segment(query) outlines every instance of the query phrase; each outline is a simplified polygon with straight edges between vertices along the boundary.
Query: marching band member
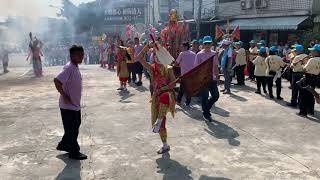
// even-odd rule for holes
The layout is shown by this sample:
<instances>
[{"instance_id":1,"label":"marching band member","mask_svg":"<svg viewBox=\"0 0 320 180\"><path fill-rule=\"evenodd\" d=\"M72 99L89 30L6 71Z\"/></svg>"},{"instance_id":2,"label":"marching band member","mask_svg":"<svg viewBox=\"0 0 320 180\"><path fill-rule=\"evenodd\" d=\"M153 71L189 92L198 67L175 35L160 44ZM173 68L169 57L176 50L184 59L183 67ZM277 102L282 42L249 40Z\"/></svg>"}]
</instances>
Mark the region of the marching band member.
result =
<instances>
[{"instance_id":1,"label":"marching band member","mask_svg":"<svg viewBox=\"0 0 320 180\"><path fill-rule=\"evenodd\" d=\"M312 57L303 68L305 72L305 77L306 79L305 86L310 86L314 89L316 85L317 79L317 75L319 75L320 73L320 44L316 44L313 48L308 48L311 52ZM300 90L299 101L299 106L300 112L296 114L303 117L307 117L307 114L314 115L314 111L315 99L312 93L305 89L301 88Z\"/></svg>"},{"instance_id":2,"label":"marching band member","mask_svg":"<svg viewBox=\"0 0 320 180\"><path fill-rule=\"evenodd\" d=\"M306 58L307 56L308 55L304 54L304 47L301 45L297 44L296 46L295 44L295 49L293 49L295 56L291 62L290 65L291 70L292 68L291 85L292 93L291 102L289 103L287 103L287 105L292 107L296 107L298 103L299 88L297 84L296 84L303 76L303 67L306 63L308 59Z\"/></svg>"},{"instance_id":3,"label":"marching band member","mask_svg":"<svg viewBox=\"0 0 320 180\"><path fill-rule=\"evenodd\" d=\"M250 43L249 54L250 52L249 57L249 61L247 63L247 67L249 75L249 77L253 82L255 78L254 75L254 64L252 62L256 57L258 54L258 47L257 49L256 44L254 40L251 40Z\"/></svg>"},{"instance_id":4,"label":"marching band member","mask_svg":"<svg viewBox=\"0 0 320 180\"><path fill-rule=\"evenodd\" d=\"M259 54L253 61L253 63L255 66L254 74L256 78L257 84L257 91L254 93L261 94L261 86L262 86L264 93L267 94L266 87L266 79L265 75L267 68L265 61L265 60L267 56L265 47L261 47L258 52L259 52Z\"/></svg>"},{"instance_id":5,"label":"marching band member","mask_svg":"<svg viewBox=\"0 0 320 180\"><path fill-rule=\"evenodd\" d=\"M270 99L274 99L272 86L273 88L273 82L275 78L276 80L276 84L277 92L276 90L278 100L282 100L284 99L280 96L281 94L281 67L284 67L285 63L281 60L283 59L277 55L276 55L278 51L276 47L274 46L273 46L269 49L269 53L270 55L266 58L265 62L267 66L266 75L267 82L269 94Z\"/></svg>"}]
</instances>

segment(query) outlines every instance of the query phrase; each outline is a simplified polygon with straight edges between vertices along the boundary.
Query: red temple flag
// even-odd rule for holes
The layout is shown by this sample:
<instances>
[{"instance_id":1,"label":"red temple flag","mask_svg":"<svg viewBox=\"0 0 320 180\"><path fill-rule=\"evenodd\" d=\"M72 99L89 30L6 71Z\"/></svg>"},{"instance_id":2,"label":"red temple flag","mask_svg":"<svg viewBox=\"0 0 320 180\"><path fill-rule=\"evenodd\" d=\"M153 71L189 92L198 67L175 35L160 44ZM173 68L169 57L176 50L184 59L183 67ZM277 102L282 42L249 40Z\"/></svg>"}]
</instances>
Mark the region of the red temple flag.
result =
<instances>
[{"instance_id":1,"label":"red temple flag","mask_svg":"<svg viewBox=\"0 0 320 180\"><path fill-rule=\"evenodd\" d=\"M236 27L233 32L232 35L233 38L236 39L240 40L240 29L239 25L237 26Z\"/></svg>"},{"instance_id":2,"label":"red temple flag","mask_svg":"<svg viewBox=\"0 0 320 180\"><path fill-rule=\"evenodd\" d=\"M216 25L215 30L215 39L218 39L224 35L224 33L221 28L220 26Z\"/></svg>"}]
</instances>

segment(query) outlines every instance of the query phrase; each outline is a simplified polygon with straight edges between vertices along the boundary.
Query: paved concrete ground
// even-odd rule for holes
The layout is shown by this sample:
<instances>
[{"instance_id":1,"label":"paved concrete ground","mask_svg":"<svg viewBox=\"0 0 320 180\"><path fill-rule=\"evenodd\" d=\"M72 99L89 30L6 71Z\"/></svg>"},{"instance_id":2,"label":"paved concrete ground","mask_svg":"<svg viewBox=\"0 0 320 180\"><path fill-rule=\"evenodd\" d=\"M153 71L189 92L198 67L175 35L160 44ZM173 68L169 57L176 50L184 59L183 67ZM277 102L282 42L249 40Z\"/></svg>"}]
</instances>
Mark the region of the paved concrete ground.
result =
<instances>
[{"instance_id":1,"label":"paved concrete ground","mask_svg":"<svg viewBox=\"0 0 320 180\"><path fill-rule=\"evenodd\" d=\"M315 117L306 119L295 116L297 110L285 107L283 102L273 101L254 93L254 84L248 83L249 87L233 89L233 95L221 95L216 107L212 109L216 122L210 123L202 121L200 107L193 98L192 108L178 107L175 119L168 117L168 140L171 147L170 155L159 156L155 153L161 145L158 135L151 133L148 84L146 81L143 88L129 87L130 93L120 93L116 90L118 83L115 72L100 69L96 66L81 66L84 86L82 103L84 107L82 111L83 117L79 141L83 152L89 156L89 160L81 161L69 160L65 154L54 150L63 133L63 129L57 104L58 95L52 82L53 77L60 71L61 67L45 68L45 76L40 79L33 78L27 75L20 76L27 68L14 68L10 74L0 75L0 176L2 180L13 179L25 180L48 179L99 179L150 180L158 179L175 180L197 179L201 180L250 179L320 179L320 143L319 139L320 121L319 105ZM283 96L287 102L289 99L289 91L285 82Z\"/></svg>"}]
</instances>

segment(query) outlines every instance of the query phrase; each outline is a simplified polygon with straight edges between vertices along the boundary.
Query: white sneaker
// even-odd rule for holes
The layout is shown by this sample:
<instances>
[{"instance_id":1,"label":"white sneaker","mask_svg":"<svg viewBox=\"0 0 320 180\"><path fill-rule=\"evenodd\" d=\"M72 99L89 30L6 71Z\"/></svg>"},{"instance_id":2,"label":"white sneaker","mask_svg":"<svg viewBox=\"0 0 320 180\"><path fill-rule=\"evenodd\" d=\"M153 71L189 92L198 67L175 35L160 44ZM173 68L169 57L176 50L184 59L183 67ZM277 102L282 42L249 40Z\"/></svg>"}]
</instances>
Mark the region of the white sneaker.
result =
<instances>
[{"instance_id":1,"label":"white sneaker","mask_svg":"<svg viewBox=\"0 0 320 180\"><path fill-rule=\"evenodd\" d=\"M159 133L160 131L161 126L162 122L162 119L158 118L154 125L153 126L153 130L151 130L155 133Z\"/></svg>"}]
</instances>

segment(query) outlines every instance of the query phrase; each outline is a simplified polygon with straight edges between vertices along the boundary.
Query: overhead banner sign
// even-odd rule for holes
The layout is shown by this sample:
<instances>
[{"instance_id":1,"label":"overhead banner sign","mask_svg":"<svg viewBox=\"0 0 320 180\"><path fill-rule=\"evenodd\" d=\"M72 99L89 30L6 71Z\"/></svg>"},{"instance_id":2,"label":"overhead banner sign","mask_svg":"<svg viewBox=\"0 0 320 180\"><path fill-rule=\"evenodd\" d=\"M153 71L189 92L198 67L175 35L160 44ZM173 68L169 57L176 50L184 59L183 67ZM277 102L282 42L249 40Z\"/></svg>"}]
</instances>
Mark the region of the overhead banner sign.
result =
<instances>
[{"instance_id":1,"label":"overhead banner sign","mask_svg":"<svg viewBox=\"0 0 320 180\"><path fill-rule=\"evenodd\" d=\"M124 8L120 8L106 9L104 13L105 17L104 19L106 23L110 24L114 24L133 23L144 23L145 17L145 7L122 7Z\"/></svg>"}]
</instances>

